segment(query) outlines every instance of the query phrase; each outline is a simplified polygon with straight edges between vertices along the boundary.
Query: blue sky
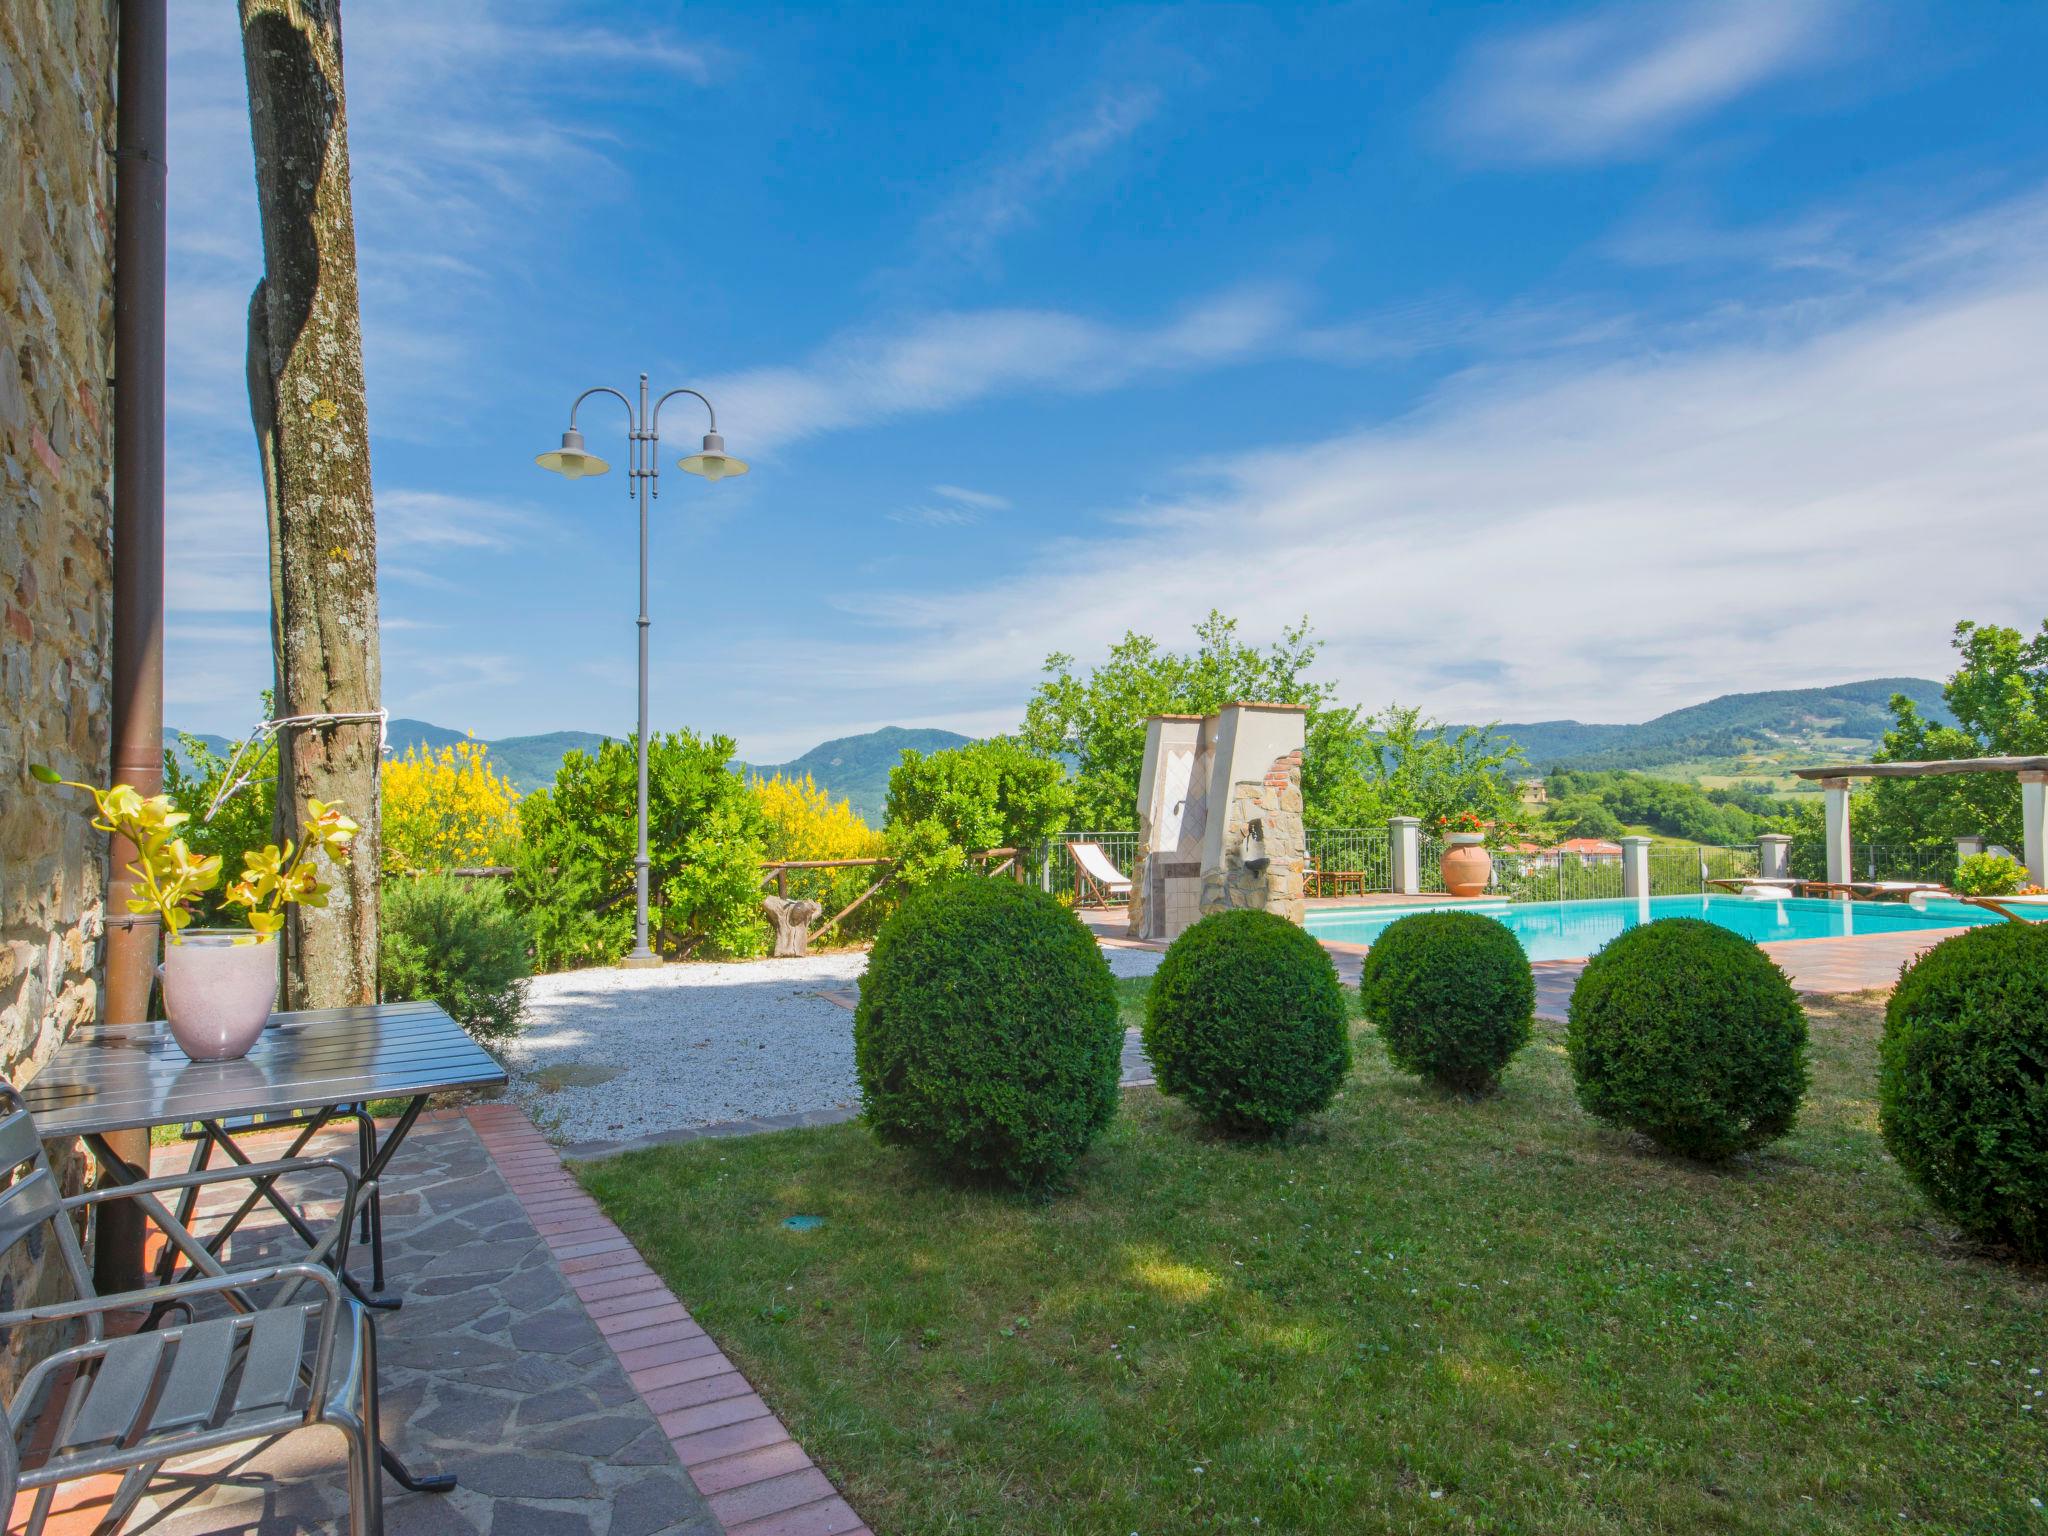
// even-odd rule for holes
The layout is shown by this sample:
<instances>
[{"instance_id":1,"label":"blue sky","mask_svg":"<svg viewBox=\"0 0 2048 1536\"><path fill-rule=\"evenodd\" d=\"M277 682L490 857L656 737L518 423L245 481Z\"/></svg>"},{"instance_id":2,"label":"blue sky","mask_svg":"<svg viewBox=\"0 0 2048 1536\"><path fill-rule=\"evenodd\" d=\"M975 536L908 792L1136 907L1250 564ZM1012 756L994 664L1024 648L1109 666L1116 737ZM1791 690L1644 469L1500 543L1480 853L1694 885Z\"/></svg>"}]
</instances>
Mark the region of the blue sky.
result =
<instances>
[{"instance_id":1,"label":"blue sky","mask_svg":"<svg viewBox=\"0 0 2048 1536\"><path fill-rule=\"evenodd\" d=\"M756 762L881 724L1012 727L1049 649L1095 655L1127 627L1178 640L1212 606L1240 615L1253 638L1309 614L1348 697L1461 719L1637 719L1721 692L1945 670L1956 618L2037 624L2048 548L2048 98L2039 88L2048 6L1830 1L1337 7L620 6L347 0L346 49L375 473L387 707L491 736L561 728L626 731L633 715L634 520L623 473L570 484L533 467L586 385L701 387L752 475L713 486L665 468L654 519L654 719L732 734ZM242 71L231 6L174 0L168 717L180 726L240 733L269 674L261 503L242 377L244 305L260 267ZM582 420L594 450L623 462L623 415L598 399ZM664 466L692 448L702 420L686 397L664 415Z\"/></svg>"}]
</instances>

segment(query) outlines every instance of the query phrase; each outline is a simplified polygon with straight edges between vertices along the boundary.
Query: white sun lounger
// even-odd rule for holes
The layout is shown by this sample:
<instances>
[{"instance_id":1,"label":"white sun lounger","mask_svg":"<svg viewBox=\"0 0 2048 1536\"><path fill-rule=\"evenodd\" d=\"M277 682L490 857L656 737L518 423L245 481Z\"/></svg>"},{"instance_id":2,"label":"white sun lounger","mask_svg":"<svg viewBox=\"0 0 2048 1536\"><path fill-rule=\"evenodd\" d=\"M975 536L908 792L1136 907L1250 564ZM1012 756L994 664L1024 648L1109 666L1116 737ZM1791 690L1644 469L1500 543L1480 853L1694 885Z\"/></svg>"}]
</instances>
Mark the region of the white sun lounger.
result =
<instances>
[{"instance_id":1,"label":"white sun lounger","mask_svg":"<svg viewBox=\"0 0 2048 1536\"><path fill-rule=\"evenodd\" d=\"M1077 905L1089 904L1106 905L1128 901L1132 887L1131 880L1120 872L1096 843L1077 841L1068 844L1075 868Z\"/></svg>"},{"instance_id":2,"label":"white sun lounger","mask_svg":"<svg viewBox=\"0 0 2048 1536\"><path fill-rule=\"evenodd\" d=\"M2048 895L2016 895L1994 897L1969 896L1956 898L1965 904L1982 907L1997 913L2009 921L2022 922L2039 920L2042 915L2048 915Z\"/></svg>"}]
</instances>

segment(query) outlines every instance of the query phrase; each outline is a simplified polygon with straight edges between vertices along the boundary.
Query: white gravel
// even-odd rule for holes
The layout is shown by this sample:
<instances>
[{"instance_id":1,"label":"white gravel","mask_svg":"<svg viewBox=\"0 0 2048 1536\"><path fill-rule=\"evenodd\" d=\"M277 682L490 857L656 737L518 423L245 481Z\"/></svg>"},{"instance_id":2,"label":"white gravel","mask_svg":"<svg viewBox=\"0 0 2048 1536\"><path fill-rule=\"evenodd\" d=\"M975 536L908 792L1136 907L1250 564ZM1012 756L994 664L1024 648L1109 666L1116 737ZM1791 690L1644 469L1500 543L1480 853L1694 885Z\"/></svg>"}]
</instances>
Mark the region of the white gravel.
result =
<instances>
[{"instance_id":1,"label":"white gravel","mask_svg":"<svg viewBox=\"0 0 2048 1536\"><path fill-rule=\"evenodd\" d=\"M818 994L854 992L868 956L858 952L741 963L671 965L647 969L591 969L536 977L530 985L525 1028L503 1052L516 1096L554 1137L566 1143L631 1140L689 1126L851 1106L859 1099L852 1056L852 1012ZM1162 957L1155 951L1105 947L1112 972L1121 977L1150 975Z\"/></svg>"}]
</instances>

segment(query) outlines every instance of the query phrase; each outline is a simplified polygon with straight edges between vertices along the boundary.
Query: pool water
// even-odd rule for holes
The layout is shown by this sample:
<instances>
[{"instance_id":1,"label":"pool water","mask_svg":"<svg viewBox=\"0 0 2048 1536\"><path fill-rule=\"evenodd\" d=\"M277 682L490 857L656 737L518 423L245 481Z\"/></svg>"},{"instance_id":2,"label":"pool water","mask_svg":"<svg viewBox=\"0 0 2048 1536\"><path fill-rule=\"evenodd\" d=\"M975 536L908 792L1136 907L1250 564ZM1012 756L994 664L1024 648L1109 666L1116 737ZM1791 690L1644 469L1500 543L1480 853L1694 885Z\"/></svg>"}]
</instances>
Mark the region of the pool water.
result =
<instances>
[{"instance_id":1,"label":"pool water","mask_svg":"<svg viewBox=\"0 0 2048 1536\"><path fill-rule=\"evenodd\" d=\"M1994 913L1952 901L1931 901L1923 914L1903 903L1794 898L1760 901L1728 893L1509 905L1495 904L1474 908L1510 927L1534 961L1589 957L1622 932L1646 921L1680 916L1702 918L1759 942L1936 930L2004 920ZM1387 926L1416 908L1359 907L1310 910L1305 923L1318 939L1369 945Z\"/></svg>"}]
</instances>

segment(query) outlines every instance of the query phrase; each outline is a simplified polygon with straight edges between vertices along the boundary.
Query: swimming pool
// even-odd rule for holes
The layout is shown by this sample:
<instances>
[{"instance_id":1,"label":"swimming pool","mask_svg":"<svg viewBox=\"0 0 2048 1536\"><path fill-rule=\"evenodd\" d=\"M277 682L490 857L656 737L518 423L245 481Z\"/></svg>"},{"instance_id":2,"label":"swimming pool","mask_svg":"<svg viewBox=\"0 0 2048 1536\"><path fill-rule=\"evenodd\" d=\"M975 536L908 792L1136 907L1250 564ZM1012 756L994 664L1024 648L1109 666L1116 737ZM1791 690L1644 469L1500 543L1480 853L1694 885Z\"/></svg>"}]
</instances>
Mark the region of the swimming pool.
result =
<instances>
[{"instance_id":1,"label":"swimming pool","mask_svg":"<svg viewBox=\"0 0 2048 1536\"><path fill-rule=\"evenodd\" d=\"M1924 913L1895 902L1849 902L1812 898L1760 900L1724 894L1481 906L1473 908L1506 924L1535 961L1589 957L1624 930L1650 920L1684 916L1703 918L1760 942L1935 930L2004 920L1990 912L1954 902L1932 902ZM1319 939L1369 945L1389 924L1416 908L1357 907L1312 909L1306 916L1307 930Z\"/></svg>"}]
</instances>

